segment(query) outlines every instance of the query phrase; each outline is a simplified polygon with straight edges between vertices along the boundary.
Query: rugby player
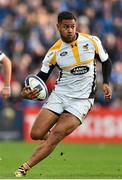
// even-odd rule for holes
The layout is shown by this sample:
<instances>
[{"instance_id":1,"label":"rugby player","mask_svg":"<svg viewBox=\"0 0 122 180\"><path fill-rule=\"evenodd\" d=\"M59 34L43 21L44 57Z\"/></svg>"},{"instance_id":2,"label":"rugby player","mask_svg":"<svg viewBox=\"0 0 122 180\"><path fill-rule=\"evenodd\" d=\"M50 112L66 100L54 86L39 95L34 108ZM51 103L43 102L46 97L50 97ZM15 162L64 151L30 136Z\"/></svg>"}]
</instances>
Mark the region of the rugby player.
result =
<instances>
[{"instance_id":1,"label":"rugby player","mask_svg":"<svg viewBox=\"0 0 122 180\"><path fill-rule=\"evenodd\" d=\"M3 75L4 81L4 85L1 92L0 93L4 98L8 98L11 94L11 90L10 86L11 76L12 67L11 60L2 52L0 52L0 64L2 64L3 68Z\"/></svg>"},{"instance_id":2,"label":"rugby player","mask_svg":"<svg viewBox=\"0 0 122 180\"><path fill-rule=\"evenodd\" d=\"M21 177L25 175L28 171L31 168L48 156L55 148L59 142L65 138L68 135L73 132L76 128L82 124L89 111L94 103L94 99L96 88L96 56L102 64L103 84L103 88L104 96L106 100L110 100L112 96L112 92L111 88L109 84L109 79L111 71L111 62L109 58L108 54L104 49L100 40L98 37L86 34L80 33L76 31L76 19L72 13L66 11L62 12L58 15L58 22L57 27L61 37L49 50L44 58L40 72L39 71L37 75L45 82L48 78L51 72L55 66L58 66L60 71L60 75L57 81L54 89L46 102L43 106L36 119L32 127L30 135L33 140L39 140L43 138L47 132L51 129L51 131L46 141L39 146L32 155L25 163L21 165L15 173L15 177ZM25 87L22 91L23 98L35 99L39 95L38 90L31 91L30 89Z\"/></svg>"}]
</instances>

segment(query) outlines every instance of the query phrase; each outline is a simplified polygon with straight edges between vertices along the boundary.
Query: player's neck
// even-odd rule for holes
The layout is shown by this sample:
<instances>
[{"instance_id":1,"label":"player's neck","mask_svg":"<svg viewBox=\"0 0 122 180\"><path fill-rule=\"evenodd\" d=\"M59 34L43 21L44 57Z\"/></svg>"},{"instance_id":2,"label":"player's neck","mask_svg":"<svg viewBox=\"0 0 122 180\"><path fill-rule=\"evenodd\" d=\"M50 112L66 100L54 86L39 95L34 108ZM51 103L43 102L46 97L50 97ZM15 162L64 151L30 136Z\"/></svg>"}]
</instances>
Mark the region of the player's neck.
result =
<instances>
[{"instance_id":1,"label":"player's neck","mask_svg":"<svg viewBox=\"0 0 122 180\"><path fill-rule=\"evenodd\" d=\"M73 39L71 40L73 41L69 41L69 42L65 40L67 39L65 39L62 37L61 36L62 41L69 44L77 40L79 35L77 31Z\"/></svg>"}]
</instances>

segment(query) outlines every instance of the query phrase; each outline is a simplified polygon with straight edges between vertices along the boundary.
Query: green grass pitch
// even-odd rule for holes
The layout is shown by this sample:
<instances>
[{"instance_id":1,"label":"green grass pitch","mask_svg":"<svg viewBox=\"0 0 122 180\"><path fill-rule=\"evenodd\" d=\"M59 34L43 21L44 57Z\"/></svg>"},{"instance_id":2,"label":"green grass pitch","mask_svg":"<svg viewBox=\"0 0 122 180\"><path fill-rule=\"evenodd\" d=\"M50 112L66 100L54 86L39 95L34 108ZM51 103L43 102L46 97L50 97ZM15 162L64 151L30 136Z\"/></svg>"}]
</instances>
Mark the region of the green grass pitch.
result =
<instances>
[{"instance_id":1,"label":"green grass pitch","mask_svg":"<svg viewBox=\"0 0 122 180\"><path fill-rule=\"evenodd\" d=\"M53 153L47 158L31 169L25 178L28 179L89 179L87 178L96 179L122 179L122 144L59 144ZM37 144L20 142L0 142L0 179L14 179L14 172L18 167L21 164L26 161L28 157L30 157L32 151L36 148Z\"/></svg>"}]
</instances>

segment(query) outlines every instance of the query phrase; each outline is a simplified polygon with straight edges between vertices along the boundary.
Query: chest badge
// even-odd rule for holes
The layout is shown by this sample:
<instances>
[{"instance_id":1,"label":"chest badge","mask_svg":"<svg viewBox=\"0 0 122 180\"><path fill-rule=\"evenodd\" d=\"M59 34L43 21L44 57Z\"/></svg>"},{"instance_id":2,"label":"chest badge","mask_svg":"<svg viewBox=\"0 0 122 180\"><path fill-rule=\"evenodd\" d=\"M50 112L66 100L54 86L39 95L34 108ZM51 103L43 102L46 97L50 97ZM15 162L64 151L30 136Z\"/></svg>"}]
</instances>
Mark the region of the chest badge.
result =
<instances>
[{"instance_id":1,"label":"chest badge","mask_svg":"<svg viewBox=\"0 0 122 180\"><path fill-rule=\"evenodd\" d=\"M65 56L69 53L67 51L63 51L65 52L60 53L60 56Z\"/></svg>"},{"instance_id":2,"label":"chest badge","mask_svg":"<svg viewBox=\"0 0 122 180\"><path fill-rule=\"evenodd\" d=\"M84 51L88 51L89 47L88 46L90 45L86 44L82 46L82 47Z\"/></svg>"}]
</instances>

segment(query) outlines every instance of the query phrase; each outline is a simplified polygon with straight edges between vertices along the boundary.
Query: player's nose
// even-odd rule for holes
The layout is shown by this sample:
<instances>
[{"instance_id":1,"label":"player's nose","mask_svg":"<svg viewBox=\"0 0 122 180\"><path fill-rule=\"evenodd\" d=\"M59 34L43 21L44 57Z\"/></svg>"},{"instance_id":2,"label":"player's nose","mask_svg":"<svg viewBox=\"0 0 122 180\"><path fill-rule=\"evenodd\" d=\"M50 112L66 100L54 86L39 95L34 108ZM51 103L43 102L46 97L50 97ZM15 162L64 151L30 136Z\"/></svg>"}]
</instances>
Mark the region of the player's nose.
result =
<instances>
[{"instance_id":1,"label":"player's nose","mask_svg":"<svg viewBox=\"0 0 122 180\"><path fill-rule=\"evenodd\" d=\"M72 34L73 29L70 27L68 29L68 34Z\"/></svg>"}]
</instances>

